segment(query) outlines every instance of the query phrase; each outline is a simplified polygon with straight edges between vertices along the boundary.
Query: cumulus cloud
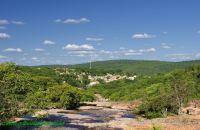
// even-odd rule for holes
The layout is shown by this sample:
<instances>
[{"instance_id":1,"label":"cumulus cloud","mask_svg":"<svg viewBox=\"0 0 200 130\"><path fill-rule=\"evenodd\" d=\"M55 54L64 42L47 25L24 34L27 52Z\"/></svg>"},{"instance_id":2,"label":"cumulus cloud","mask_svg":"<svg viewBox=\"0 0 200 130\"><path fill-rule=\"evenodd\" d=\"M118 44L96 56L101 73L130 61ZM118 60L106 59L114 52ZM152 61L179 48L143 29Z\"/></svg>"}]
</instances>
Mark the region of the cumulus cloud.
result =
<instances>
[{"instance_id":1,"label":"cumulus cloud","mask_svg":"<svg viewBox=\"0 0 200 130\"><path fill-rule=\"evenodd\" d=\"M57 19L53 21L57 23L62 22L62 20L61 19Z\"/></svg>"},{"instance_id":2,"label":"cumulus cloud","mask_svg":"<svg viewBox=\"0 0 200 130\"><path fill-rule=\"evenodd\" d=\"M5 19L0 19L0 25L5 25L9 24L9 21Z\"/></svg>"},{"instance_id":3,"label":"cumulus cloud","mask_svg":"<svg viewBox=\"0 0 200 130\"><path fill-rule=\"evenodd\" d=\"M163 34L168 34L168 32L164 31Z\"/></svg>"},{"instance_id":4,"label":"cumulus cloud","mask_svg":"<svg viewBox=\"0 0 200 130\"><path fill-rule=\"evenodd\" d=\"M112 52L110 51L102 50L101 49L99 53L104 54L112 54Z\"/></svg>"},{"instance_id":5,"label":"cumulus cloud","mask_svg":"<svg viewBox=\"0 0 200 130\"><path fill-rule=\"evenodd\" d=\"M161 43L161 47L164 49L170 49L171 47L165 43Z\"/></svg>"},{"instance_id":6,"label":"cumulus cloud","mask_svg":"<svg viewBox=\"0 0 200 130\"><path fill-rule=\"evenodd\" d=\"M172 47L168 46L162 46L162 48L166 49L170 49Z\"/></svg>"},{"instance_id":7,"label":"cumulus cloud","mask_svg":"<svg viewBox=\"0 0 200 130\"><path fill-rule=\"evenodd\" d=\"M40 60L36 57L32 57L31 59L36 62L40 62Z\"/></svg>"},{"instance_id":8,"label":"cumulus cloud","mask_svg":"<svg viewBox=\"0 0 200 130\"><path fill-rule=\"evenodd\" d=\"M147 49L142 49L135 51L138 52L136 51L141 52L155 52L157 50L154 48L149 48Z\"/></svg>"},{"instance_id":9,"label":"cumulus cloud","mask_svg":"<svg viewBox=\"0 0 200 130\"><path fill-rule=\"evenodd\" d=\"M157 36L155 35L145 33L141 34L143 33L139 33L137 34L133 34L132 37L134 39L148 39L155 38Z\"/></svg>"},{"instance_id":10,"label":"cumulus cloud","mask_svg":"<svg viewBox=\"0 0 200 130\"><path fill-rule=\"evenodd\" d=\"M157 50L154 48L150 48L146 49L142 49L136 50L131 49L127 50L122 50L118 52L115 53L121 53L126 56L136 56L143 55L145 53L149 53L154 52Z\"/></svg>"},{"instance_id":11,"label":"cumulus cloud","mask_svg":"<svg viewBox=\"0 0 200 130\"><path fill-rule=\"evenodd\" d=\"M23 25L24 23L25 22L19 21L14 21L16 20L10 21L9 21L5 19L0 19L0 25L7 25L11 23L12 24L19 25Z\"/></svg>"},{"instance_id":12,"label":"cumulus cloud","mask_svg":"<svg viewBox=\"0 0 200 130\"><path fill-rule=\"evenodd\" d=\"M37 57L33 57L30 59L34 60L38 60L38 58Z\"/></svg>"},{"instance_id":13,"label":"cumulus cloud","mask_svg":"<svg viewBox=\"0 0 200 130\"><path fill-rule=\"evenodd\" d=\"M0 54L0 59L4 59L8 57L1 55Z\"/></svg>"},{"instance_id":14,"label":"cumulus cloud","mask_svg":"<svg viewBox=\"0 0 200 130\"><path fill-rule=\"evenodd\" d=\"M124 55L127 56L136 56L143 55L143 53L135 52L125 52Z\"/></svg>"},{"instance_id":15,"label":"cumulus cloud","mask_svg":"<svg viewBox=\"0 0 200 130\"><path fill-rule=\"evenodd\" d=\"M71 55L69 56L76 56L81 57L85 57L93 55L95 55L95 52L93 51L71 51L67 53Z\"/></svg>"},{"instance_id":16,"label":"cumulus cloud","mask_svg":"<svg viewBox=\"0 0 200 130\"><path fill-rule=\"evenodd\" d=\"M20 48L8 48L2 51L6 52L22 52L22 49Z\"/></svg>"},{"instance_id":17,"label":"cumulus cloud","mask_svg":"<svg viewBox=\"0 0 200 130\"><path fill-rule=\"evenodd\" d=\"M68 44L62 48L65 50L67 50L69 55L71 56L86 57L91 56L92 54L92 56L96 55L96 51L94 47L92 45L84 44L80 45L74 44Z\"/></svg>"},{"instance_id":18,"label":"cumulus cloud","mask_svg":"<svg viewBox=\"0 0 200 130\"><path fill-rule=\"evenodd\" d=\"M125 50L125 48L123 47L118 48L121 50Z\"/></svg>"},{"instance_id":19,"label":"cumulus cloud","mask_svg":"<svg viewBox=\"0 0 200 130\"><path fill-rule=\"evenodd\" d=\"M191 60L193 56L190 54L185 54L178 53L174 54L169 54L165 55L165 57L169 58L173 60Z\"/></svg>"},{"instance_id":20,"label":"cumulus cloud","mask_svg":"<svg viewBox=\"0 0 200 130\"><path fill-rule=\"evenodd\" d=\"M75 44L69 44L63 47L64 50L77 51L89 51L94 50L94 47L90 45L86 44L79 45Z\"/></svg>"},{"instance_id":21,"label":"cumulus cloud","mask_svg":"<svg viewBox=\"0 0 200 130\"><path fill-rule=\"evenodd\" d=\"M54 41L46 40L45 41L44 39L43 44L48 45L54 45L56 43Z\"/></svg>"},{"instance_id":22,"label":"cumulus cloud","mask_svg":"<svg viewBox=\"0 0 200 130\"><path fill-rule=\"evenodd\" d=\"M165 45L161 47L164 49L170 49L172 47Z\"/></svg>"},{"instance_id":23,"label":"cumulus cloud","mask_svg":"<svg viewBox=\"0 0 200 130\"><path fill-rule=\"evenodd\" d=\"M75 19L69 18L64 20L58 19L57 18L54 22L58 23L71 24L77 24L90 22L90 20L86 18Z\"/></svg>"},{"instance_id":24,"label":"cumulus cloud","mask_svg":"<svg viewBox=\"0 0 200 130\"><path fill-rule=\"evenodd\" d=\"M46 51L43 49L39 48L35 48L34 51L41 52Z\"/></svg>"},{"instance_id":25,"label":"cumulus cloud","mask_svg":"<svg viewBox=\"0 0 200 130\"><path fill-rule=\"evenodd\" d=\"M18 25L23 25L25 23L21 21L11 21L11 23Z\"/></svg>"},{"instance_id":26,"label":"cumulus cloud","mask_svg":"<svg viewBox=\"0 0 200 130\"><path fill-rule=\"evenodd\" d=\"M63 23L70 24L76 24L83 23L90 22L90 20L86 18L82 18L78 19L67 19L63 21Z\"/></svg>"},{"instance_id":27,"label":"cumulus cloud","mask_svg":"<svg viewBox=\"0 0 200 130\"><path fill-rule=\"evenodd\" d=\"M0 33L0 39L9 39L11 36L9 34L5 33Z\"/></svg>"},{"instance_id":28,"label":"cumulus cloud","mask_svg":"<svg viewBox=\"0 0 200 130\"><path fill-rule=\"evenodd\" d=\"M196 54L195 55L196 58L200 58L200 53L198 53Z\"/></svg>"},{"instance_id":29,"label":"cumulus cloud","mask_svg":"<svg viewBox=\"0 0 200 130\"><path fill-rule=\"evenodd\" d=\"M101 38L97 38L91 37L87 37L86 40L88 41L92 41L96 42L99 41L103 41L105 39Z\"/></svg>"}]
</instances>

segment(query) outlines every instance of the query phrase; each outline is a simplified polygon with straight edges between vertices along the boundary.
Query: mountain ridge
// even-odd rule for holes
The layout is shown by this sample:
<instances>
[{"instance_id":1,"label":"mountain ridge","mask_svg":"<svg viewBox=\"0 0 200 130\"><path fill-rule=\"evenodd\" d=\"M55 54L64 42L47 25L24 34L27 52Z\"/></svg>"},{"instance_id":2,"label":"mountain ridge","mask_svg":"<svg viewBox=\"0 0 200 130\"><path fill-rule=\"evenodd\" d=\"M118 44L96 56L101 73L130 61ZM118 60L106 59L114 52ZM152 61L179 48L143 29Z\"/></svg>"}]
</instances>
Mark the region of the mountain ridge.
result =
<instances>
[{"instance_id":1,"label":"mountain ridge","mask_svg":"<svg viewBox=\"0 0 200 130\"><path fill-rule=\"evenodd\" d=\"M165 61L147 60L108 60L106 61L99 61L91 62L92 66L92 69L101 70L112 71L119 70L123 72L127 72L139 74L154 74L163 73L171 71L175 69L179 69L186 68L193 65L194 64L200 64L200 60L184 61L177 62ZM70 65L41 65L41 67L45 67L44 66L53 68L60 67L66 67L74 69L89 69L90 65L90 62L86 63L85 63Z\"/></svg>"}]
</instances>

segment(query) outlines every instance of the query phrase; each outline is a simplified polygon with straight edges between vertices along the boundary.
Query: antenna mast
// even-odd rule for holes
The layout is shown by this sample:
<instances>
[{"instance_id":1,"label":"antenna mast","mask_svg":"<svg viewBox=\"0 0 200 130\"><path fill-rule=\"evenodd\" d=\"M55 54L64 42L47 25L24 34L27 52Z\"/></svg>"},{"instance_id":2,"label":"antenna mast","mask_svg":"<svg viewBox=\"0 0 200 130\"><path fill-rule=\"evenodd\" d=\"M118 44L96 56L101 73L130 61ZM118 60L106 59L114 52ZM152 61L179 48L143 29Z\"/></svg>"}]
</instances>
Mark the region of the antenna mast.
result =
<instances>
[{"instance_id":1,"label":"antenna mast","mask_svg":"<svg viewBox=\"0 0 200 130\"><path fill-rule=\"evenodd\" d=\"M90 67L89 67L91 70L92 66L92 62L91 64L92 57L91 55L90 62Z\"/></svg>"},{"instance_id":2,"label":"antenna mast","mask_svg":"<svg viewBox=\"0 0 200 130\"><path fill-rule=\"evenodd\" d=\"M92 68L92 64L90 59L90 70Z\"/></svg>"}]
</instances>

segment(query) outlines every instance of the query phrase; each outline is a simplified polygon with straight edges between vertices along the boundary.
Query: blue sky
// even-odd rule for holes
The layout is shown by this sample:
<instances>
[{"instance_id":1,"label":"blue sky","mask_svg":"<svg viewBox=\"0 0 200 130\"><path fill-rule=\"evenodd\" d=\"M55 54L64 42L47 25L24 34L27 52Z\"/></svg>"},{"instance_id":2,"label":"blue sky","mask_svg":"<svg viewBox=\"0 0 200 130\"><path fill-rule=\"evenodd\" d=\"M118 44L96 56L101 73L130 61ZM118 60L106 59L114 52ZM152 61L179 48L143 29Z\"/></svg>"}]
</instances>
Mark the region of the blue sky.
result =
<instances>
[{"instance_id":1,"label":"blue sky","mask_svg":"<svg viewBox=\"0 0 200 130\"><path fill-rule=\"evenodd\" d=\"M0 0L0 62L11 61L21 65L59 64L70 64L81 63L90 61L120 59L162 60L167 61L178 61L200 59L200 7L200 0L17 0Z\"/></svg>"}]
</instances>

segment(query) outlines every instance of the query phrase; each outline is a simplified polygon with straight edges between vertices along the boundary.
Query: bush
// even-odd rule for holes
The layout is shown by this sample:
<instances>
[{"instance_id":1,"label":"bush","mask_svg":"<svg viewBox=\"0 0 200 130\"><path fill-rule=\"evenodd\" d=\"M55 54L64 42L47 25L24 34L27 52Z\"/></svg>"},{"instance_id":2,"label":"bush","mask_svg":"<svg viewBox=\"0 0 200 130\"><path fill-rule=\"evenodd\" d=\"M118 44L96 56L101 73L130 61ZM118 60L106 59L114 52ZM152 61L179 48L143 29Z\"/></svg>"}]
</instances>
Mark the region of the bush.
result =
<instances>
[{"instance_id":1,"label":"bush","mask_svg":"<svg viewBox=\"0 0 200 130\"><path fill-rule=\"evenodd\" d=\"M149 112L145 113L146 118L150 119L154 118L163 117L163 114L160 112Z\"/></svg>"},{"instance_id":2,"label":"bush","mask_svg":"<svg viewBox=\"0 0 200 130\"><path fill-rule=\"evenodd\" d=\"M80 98L81 100L80 94L73 90L65 92L61 95L60 101L62 105L65 109L75 109L80 106Z\"/></svg>"},{"instance_id":3,"label":"bush","mask_svg":"<svg viewBox=\"0 0 200 130\"><path fill-rule=\"evenodd\" d=\"M162 127L154 124L151 129L152 130L162 130Z\"/></svg>"},{"instance_id":4,"label":"bush","mask_svg":"<svg viewBox=\"0 0 200 130\"><path fill-rule=\"evenodd\" d=\"M70 86L66 84L62 85L58 85L53 87L54 88L49 88L49 91L48 89L50 96L51 102L55 103L58 105L56 106L62 107L66 109L74 109L78 107L79 107L81 98L80 93L81 92L77 89Z\"/></svg>"},{"instance_id":5,"label":"bush","mask_svg":"<svg viewBox=\"0 0 200 130\"><path fill-rule=\"evenodd\" d=\"M82 92L81 90L81 100L82 102L87 101L91 102L95 100L95 96L94 93L85 91L84 89Z\"/></svg>"}]
</instances>

